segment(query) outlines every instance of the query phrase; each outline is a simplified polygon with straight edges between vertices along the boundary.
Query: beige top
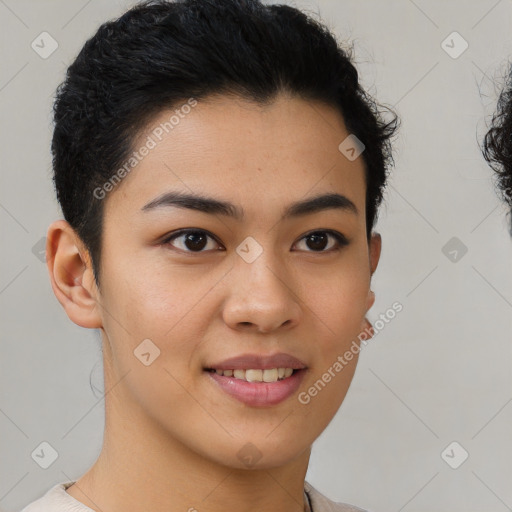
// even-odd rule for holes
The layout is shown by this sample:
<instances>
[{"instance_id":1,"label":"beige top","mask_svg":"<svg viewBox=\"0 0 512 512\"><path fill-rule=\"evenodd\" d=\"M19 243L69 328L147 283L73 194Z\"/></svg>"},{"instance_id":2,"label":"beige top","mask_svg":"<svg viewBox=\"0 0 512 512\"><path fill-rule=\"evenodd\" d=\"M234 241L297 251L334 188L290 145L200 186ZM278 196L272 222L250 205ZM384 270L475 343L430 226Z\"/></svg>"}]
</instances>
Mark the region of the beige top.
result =
<instances>
[{"instance_id":1,"label":"beige top","mask_svg":"<svg viewBox=\"0 0 512 512\"><path fill-rule=\"evenodd\" d=\"M25 506L20 512L94 512L93 510L74 498L66 492L67 487L71 486L76 481L65 481L57 484L50 489L41 497ZM305 481L304 491L307 498L306 502L311 506L307 512L366 512L358 507L332 501L325 496Z\"/></svg>"}]
</instances>

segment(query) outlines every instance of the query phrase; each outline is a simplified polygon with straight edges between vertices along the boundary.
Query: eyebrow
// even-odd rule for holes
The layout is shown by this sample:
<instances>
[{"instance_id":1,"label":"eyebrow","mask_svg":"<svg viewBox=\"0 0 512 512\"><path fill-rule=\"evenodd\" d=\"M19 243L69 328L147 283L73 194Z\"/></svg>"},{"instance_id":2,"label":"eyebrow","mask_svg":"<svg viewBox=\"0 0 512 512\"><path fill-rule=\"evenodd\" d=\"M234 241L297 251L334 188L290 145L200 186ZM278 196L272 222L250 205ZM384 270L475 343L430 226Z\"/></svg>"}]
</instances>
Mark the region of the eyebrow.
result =
<instances>
[{"instance_id":1,"label":"eyebrow","mask_svg":"<svg viewBox=\"0 0 512 512\"><path fill-rule=\"evenodd\" d=\"M229 202L202 195L191 194L177 191L173 191L162 194L143 206L141 210L145 212L166 207L174 207L194 210L209 214L218 214L230 217L240 221L244 218L244 209ZM358 211L356 206L350 199L343 195L336 193L329 193L319 195L292 203L285 210L282 216L283 220L315 213L330 209L338 209L358 215Z\"/></svg>"}]
</instances>

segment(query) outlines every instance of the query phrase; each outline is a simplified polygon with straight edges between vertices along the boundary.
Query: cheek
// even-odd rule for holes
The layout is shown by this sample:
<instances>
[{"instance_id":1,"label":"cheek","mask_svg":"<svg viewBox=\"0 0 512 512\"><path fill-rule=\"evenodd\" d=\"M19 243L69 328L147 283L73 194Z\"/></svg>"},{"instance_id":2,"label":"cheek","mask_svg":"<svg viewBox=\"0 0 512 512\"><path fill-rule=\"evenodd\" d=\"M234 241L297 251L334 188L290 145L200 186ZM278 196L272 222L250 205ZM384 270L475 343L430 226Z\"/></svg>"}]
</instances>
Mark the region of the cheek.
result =
<instances>
[{"instance_id":1,"label":"cheek","mask_svg":"<svg viewBox=\"0 0 512 512\"><path fill-rule=\"evenodd\" d=\"M106 287L111 291L104 310L104 320L105 330L120 366L119 370L124 372L130 369L140 369L134 352L142 351L144 346L137 348L146 340L150 340L158 348L152 349L151 343L146 342L151 351L160 352L154 364L155 367L163 366L186 376L193 370L192 365L197 363L193 358L215 313L215 305L211 299L211 291L218 279L213 276L206 276L202 279L193 278L186 270L180 271L160 268L153 264L150 271L142 265L136 274L118 271L109 274L110 281Z\"/></svg>"},{"instance_id":2,"label":"cheek","mask_svg":"<svg viewBox=\"0 0 512 512\"><path fill-rule=\"evenodd\" d=\"M359 344L358 337L362 330L366 313L369 288L369 270L359 263L350 268L330 273L329 278L321 283L317 282L315 287L310 285L307 302L312 312L312 318L316 325L315 345L317 349L320 363L315 369L315 374L317 378L330 367L334 364L338 356L342 356L354 343ZM342 372L345 377L341 378L341 374L334 379L335 383L330 386L331 388L348 386L345 378L352 377L348 374L353 374L357 360L357 353L350 363ZM364 258L358 261L366 261Z\"/></svg>"},{"instance_id":3,"label":"cheek","mask_svg":"<svg viewBox=\"0 0 512 512\"><path fill-rule=\"evenodd\" d=\"M331 331L342 333L351 330L351 326L358 326L366 312L367 299L369 290L369 272L360 268L353 268L330 272L320 280L310 281L306 288L307 301L315 314L325 322L326 326L331 327Z\"/></svg>"},{"instance_id":4,"label":"cheek","mask_svg":"<svg viewBox=\"0 0 512 512\"><path fill-rule=\"evenodd\" d=\"M312 411L320 423L322 430L329 423L345 398L356 369L360 347L359 336L361 332L366 309L366 300L368 292L367 282L364 273L347 275L340 275L330 280L323 290L319 288L309 299L310 306L314 312L316 331L313 344L316 352L316 364L311 368L311 372L299 398L300 404L309 403L305 407Z\"/></svg>"},{"instance_id":5,"label":"cheek","mask_svg":"<svg viewBox=\"0 0 512 512\"><path fill-rule=\"evenodd\" d=\"M155 279L152 274L140 272L137 276L118 280L117 285L117 295L106 305L110 312L104 315L108 342L112 349L112 358L116 382L122 378L124 382L122 393L127 392L126 401L134 399L144 409L146 414L156 418L159 410L170 411L186 415L190 400L189 392L193 392L197 375L193 372L194 356L199 345L198 341L203 339L203 324L197 323L197 311L203 311L204 307L200 301L205 293L200 285L184 293L181 286L188 286L178 278L172 278L172 286L161 278Z\"/></svg>"},{"instance_id":6,"label":"cheek","mask_svg":"<svg viewBox=\"0 0 512 512\"><path fill-rule=\"evenodd\" d=\"M114 265L114 258L110 258L109 266L105 265L105 275L108 279L106 288L110 292L107 301L111 305L112 313L116 312L119 323L131 327L140 334L142 330L147 329L146 336L155 335L160 335L170 329L177 320L176 317L181 317L193 306L194 300L198 301L201 286L196 283L192 285L185 274L162 264L163 259L149 256L143 251L139 251L139 256L133 255L119 254Z\"/></svg>"}]
</instances>

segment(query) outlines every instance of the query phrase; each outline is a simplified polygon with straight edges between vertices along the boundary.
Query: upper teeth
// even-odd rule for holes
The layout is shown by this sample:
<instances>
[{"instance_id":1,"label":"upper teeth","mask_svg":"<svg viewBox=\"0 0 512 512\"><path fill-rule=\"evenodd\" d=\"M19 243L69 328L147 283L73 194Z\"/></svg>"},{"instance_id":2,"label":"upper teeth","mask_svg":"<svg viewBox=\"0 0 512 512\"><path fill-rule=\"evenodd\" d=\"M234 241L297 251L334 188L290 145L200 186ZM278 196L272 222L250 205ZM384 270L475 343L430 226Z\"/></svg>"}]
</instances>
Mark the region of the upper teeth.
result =
<instances>
[{"instance_id":1,"label":"upper teeth","mask_svg":"<svg viewBox=\"0 0 512 512\"><path fill-rule=\"evenodd\" d=\"M215 371L218 375L222 375L230 377L233 376L236 378L245 380L249 382L275 382L278 380L289 377L293 372L293 368L275 368L271 369L249 369L245 370L241 369L231 370L224 370L216 369Z\"/></svg>"}]
</instances>

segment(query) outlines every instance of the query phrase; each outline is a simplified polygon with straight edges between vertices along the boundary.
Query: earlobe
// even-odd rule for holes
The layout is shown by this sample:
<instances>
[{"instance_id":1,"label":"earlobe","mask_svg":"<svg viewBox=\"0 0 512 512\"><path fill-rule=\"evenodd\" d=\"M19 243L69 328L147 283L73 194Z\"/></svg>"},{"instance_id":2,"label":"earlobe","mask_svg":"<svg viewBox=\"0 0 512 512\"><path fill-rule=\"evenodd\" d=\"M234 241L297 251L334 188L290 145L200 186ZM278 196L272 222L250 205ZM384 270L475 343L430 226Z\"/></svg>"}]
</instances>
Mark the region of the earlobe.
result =
<instances>
[{"instance_id":1,"label":"earlobe","mask_svg":"<svg viewBox=\"0 0 512 512\"><path fill-rule=\"evenodd\" d=\"M373 305L375 301L375 293L370 289L368 292L367 303L366 307L366 311L370 310Z\"/></svg>"},{"instance_id":2,"label":"earlobe","mask_svg":"<svg viewBox=\"0 0 512 512\"><path fill-rule=\"evenodd\" d=\"M365 316L359 337L362 340L366 341L372 338L375 335L373 326L367 318Z\"/></svg>"},{"instance_id":3,"label":"earlobe","mask_svg":"<svg viewBox=\"0 0 512 512\"><path fill-rule=\"evenodd\" d=\"M46 255L47 265L54 294L65 310L69 318L77 325L88 328L98 328L102 327L100 312L98 306L99 295L94 278L88 253L73 228L64 220L59 220L51 223L47 234Z\"/></svg>"}]
</instances>

